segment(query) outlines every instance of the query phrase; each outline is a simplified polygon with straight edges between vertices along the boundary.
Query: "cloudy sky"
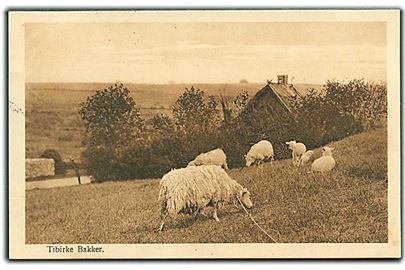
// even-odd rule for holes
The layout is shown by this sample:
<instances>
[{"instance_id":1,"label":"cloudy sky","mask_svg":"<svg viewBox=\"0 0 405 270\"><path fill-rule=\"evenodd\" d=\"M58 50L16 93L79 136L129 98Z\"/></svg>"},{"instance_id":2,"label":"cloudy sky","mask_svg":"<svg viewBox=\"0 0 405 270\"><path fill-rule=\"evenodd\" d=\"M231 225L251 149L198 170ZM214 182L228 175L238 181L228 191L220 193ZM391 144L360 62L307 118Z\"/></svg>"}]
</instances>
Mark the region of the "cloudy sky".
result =
<instances>
[{"instance_id":1,"label":"cloudy sky","mask_svg":"<svg viewBox=\"0 0 405 270\"><path fill-rule=\"evenodd\" d=\"M267 79L276 78L277 74L288 74L295 77L294 83L323 83L328 79L337 79L341 80L361 77L371 80L386 81L386 24L377 22L338 22L250 23L126 23L103 24L99 23L73 24L26 24L26 82L111 82L118 81L138 83L206 83L237 82L241 79L246 79L251 82L263 82Z\"/></svg>"}]
</instances>

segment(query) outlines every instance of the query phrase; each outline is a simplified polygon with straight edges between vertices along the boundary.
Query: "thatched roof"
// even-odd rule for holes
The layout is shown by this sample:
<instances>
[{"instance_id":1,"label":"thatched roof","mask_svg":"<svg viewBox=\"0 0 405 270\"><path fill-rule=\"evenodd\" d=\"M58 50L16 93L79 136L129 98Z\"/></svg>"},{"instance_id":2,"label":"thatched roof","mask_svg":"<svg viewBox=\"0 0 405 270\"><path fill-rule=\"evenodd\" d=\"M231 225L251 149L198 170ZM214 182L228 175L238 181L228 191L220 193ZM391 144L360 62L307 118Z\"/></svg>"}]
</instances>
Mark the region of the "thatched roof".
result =
<instances>
[{"instance_id":1,"label":"thatched roof","mask_svg":"<svg viewBox=\"0 0 405 270\"><path fill-rule=\"evenodd\" d=\"M255 107L260 104L264 102L263 100L267 97L271 97L273 100L277 100L281 106L285 108L291 114L291 105L290 98L293 97L300 96L299 92L296 90L292 84L284 84L272 83L270 82L259 91L255 95L248 103L247 107Z\"/></svg>"}]
</instances>

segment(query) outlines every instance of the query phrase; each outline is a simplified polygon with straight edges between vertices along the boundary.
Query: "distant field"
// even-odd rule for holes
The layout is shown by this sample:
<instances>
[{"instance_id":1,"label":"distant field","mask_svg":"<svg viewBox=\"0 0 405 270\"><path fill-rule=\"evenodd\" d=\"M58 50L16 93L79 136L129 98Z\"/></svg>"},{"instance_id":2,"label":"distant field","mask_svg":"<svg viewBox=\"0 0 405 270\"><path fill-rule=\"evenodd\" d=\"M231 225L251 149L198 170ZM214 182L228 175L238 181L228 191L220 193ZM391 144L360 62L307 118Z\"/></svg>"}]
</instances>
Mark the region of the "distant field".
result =
<instances>
[{"instance_id":1,"label":"distant field","mask_svg":"<svg viewBox=\"0 0 405 270\"><path fill-rule=\"evenodd\" d=\"M61 153L63 159L68 159L71 155L78 159L84 148L81 144L81 135L84 130L78 112L80 107L80 103L85 101L87 97L93 95L96 90L104 89L112 84L104 83L28 83L26 87L26 157L37 157L47 148L51 148L56 150ZM185 87L191 87L191 84L177 84L163 85L141 84L125 84L131 92L131 96L135 99L143 117L149 118L156 114L161 113L170 115L171 111L171 107L178 97L185 91ZM248 84L193 84L195 88L199 88L205 92L207 96L212 95L218 96L220 94L230 96L234 96L243 91L248 91L250 98L265 85L263 84L246 83ZM321 85L310 85L298 84L294 86L302 93L308 88L322 89Z\"/></svg>"},{"instance_id":2,"label":"distant field","mask_svg":"<svg viewBox=\"0 0 405 270\"><path fill-rule=\"evenodd\" d=\"M388 243L387 168L387 129L380 129L352 136L330 144L335 150L336 167L331 174L313 176L306 173L308 168L300 170L293 167L290 160L275 161L273 165L264 164L262 169L255 167L246 168L241 171L235 169L228 171L232 177L250 190L254 206L250 211L259 224L280 243L314 242L319 243ZM108 182L78 186L26 191L26 222L25 235L27 244L38 244L121 243L226 243L269 242L268 238L255 226L242 210L237 210L230 204L219 212L220 224L208 217L201 216L194 222L192 218L182 216L168 223L162 235L155 232L160 223L158 205L159 183L158 179ZM315 153L317 157L322 154L318 148Z\"/></svg>"}]
</instances>

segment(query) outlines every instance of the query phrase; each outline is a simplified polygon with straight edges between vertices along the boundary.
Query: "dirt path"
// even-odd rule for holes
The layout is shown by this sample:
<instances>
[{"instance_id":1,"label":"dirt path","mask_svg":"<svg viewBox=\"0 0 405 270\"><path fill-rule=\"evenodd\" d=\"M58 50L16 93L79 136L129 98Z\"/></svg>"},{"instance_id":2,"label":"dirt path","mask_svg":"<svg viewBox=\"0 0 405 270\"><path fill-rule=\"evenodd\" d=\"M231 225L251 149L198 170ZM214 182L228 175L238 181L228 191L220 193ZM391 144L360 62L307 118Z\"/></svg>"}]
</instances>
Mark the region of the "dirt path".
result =
<instances>
[{"instance_id":1,"label":"dirt path","mask_svg":"<svg viewBox=\"0 0 405 270\"><path fill-rule=\"evenodd\" d=\"M30 181L26 181L26 185L25 188L26 190L41 189L45 189L57 187L72 186L79 185L77 177L70 177L68 178L51 179L47 180ZM88 184L91 182L89 176L81 176L81 184Z\"/></svg>"}]
</instances>

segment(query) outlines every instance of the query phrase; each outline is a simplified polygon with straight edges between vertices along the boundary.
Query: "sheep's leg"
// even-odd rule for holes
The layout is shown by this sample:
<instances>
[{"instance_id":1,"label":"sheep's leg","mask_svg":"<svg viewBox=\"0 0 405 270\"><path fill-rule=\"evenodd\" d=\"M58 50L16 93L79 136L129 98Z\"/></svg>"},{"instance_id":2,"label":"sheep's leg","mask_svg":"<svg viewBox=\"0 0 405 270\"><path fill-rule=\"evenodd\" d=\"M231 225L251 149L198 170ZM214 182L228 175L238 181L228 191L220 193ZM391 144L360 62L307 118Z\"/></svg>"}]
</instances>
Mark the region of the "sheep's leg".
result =
<instances>
[{"instance_id":1,"label":"sheep's leg","mask_svg":"<svg viewBox=\"0 0 405 270\"><path fill-rule=\"evenodd\" d=\"M292 153L292 158L293 164L295 167L296 158L296 154L294 150Z\"/></svg>"},{"instance_id":2,"label":"sheep's leg","mask_svg":"<svg viewBox=\"0 0 405 270\"><path fill-rule=\"evenodd\" d=\"M302 155L299 155L297 159L297 167L300 167L302 162Z\"/></svg>"},{"instance_id":3,"label":"sheep's leg","mask_svg":"<svg viewBox=\"0 0 405 270\"><path fill-rule=\"evenodd\" d=\"M221 222L220 221L217 215L218 208L218 204L215 204L214 207L213 217L217 222Z\"/></svg>"},{"instance_id":4,"label":"sheep's leg","mask_svg":"<svg viewBox=\"0 0 405 270\"><path fill-rule=\"evenodd\" d=\"M165 226L166 219L168 215L167 213L163 213L160 215L160 219L162 222L159 227L158 231L160 234L163 230L164 225Z\"/></svg>"},{"instance_id":5,"label":"sheep's leg","mask_svg":"<svg viewBox=\"0 0 405 270\"><path fill-rule=\"evenodd\" d=\"M165 224L165 220L163 220L158 230L158 231L160 234L163 230Z\"/></svg>"},{"instance_id":6,"label":"sheep's leg","mask_svg":"<svg viewBox=\"0 0 405 270\"><path fill-rule=\"evenodd\" d=\"M301 158L302 155L296 155L296 166L299 167L300 166Z\"/></svg>"}]
</instances>

